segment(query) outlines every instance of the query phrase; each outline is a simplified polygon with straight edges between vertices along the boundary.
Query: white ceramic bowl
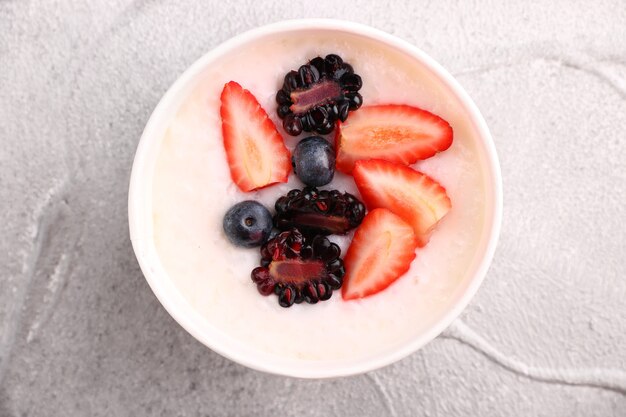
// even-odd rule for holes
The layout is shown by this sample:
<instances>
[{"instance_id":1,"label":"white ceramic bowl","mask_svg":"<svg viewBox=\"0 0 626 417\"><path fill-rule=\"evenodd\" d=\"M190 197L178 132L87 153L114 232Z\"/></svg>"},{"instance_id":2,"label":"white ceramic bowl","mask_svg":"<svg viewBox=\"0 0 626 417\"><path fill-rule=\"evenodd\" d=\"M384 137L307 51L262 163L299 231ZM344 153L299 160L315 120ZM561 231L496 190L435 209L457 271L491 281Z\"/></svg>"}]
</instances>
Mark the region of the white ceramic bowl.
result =
<instances>
[{"instance_id":1,"label":"white ceramic bowl","mask_svg":"<svg viewBox=\"0 0 626 417\"><path fill-rule=\"evenodd\" d=\"M252 30L228 40L199 59L171 86L154 111L142 135L134 161L129 192L129 213L130 235L135 253L146 279L159 300L176 321L203 344L226 357L251 368L278 374L308 378L336 377L366 372L392 363L414 352L441 333L462 311L476 292L486 273L494 253L500 229L502 206L502 190L500 169L494 145L486 124L477 107L459 84L447 71L431 58L414 46L384 32L356 23L333 20L308 19L281 22ZM281 361L262 354L249 347L239 345L221 333L202 323L202 319L185 301L161 265L152 238L152 203L151 199L153 170L158 151L157 138L161 135L171 115L175 112L187 93L188 88L204 69L219 61L221 56L246 44L271 35L282 34L305 30L314 30L353 34L381 42L404 53L429 70L451 89L466 110L480 138L479 151L486 165L485 203L486 215L485 232L478 249L480 260L462 284L463 288L449 304L445 314L425 330L406 343L389 352L371 357L365 360L347 361L328 366L305 360L298 363Z\"/></svg>"}]
</instances>

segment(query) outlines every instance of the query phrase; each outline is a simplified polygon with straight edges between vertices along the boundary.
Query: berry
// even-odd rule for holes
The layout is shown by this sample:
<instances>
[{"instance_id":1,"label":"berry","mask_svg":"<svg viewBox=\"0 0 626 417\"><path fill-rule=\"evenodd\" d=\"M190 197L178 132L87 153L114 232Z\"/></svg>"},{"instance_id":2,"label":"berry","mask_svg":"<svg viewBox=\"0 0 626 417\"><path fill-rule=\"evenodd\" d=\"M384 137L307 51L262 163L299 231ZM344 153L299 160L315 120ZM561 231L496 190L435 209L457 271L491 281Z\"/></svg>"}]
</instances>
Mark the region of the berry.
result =
<instances>
[{"instance_id":1,"label":"berry","mask_svg":"<svg viewBox=\"0 0 626 417\"><path fill-rule=\"evenodd\" d=\"M405 105L378 105L363 108L348 120L339 124L336 134L337 160L337 169L345 173L351 173L355 162L362 159L381 159L408 165L430 157L449 148L453 140L453 131L448 122L429 112L418 108Z\"/></svg>"},{"instance_id":2,"label":"berry","mask_svg":"<svg viewBox=\"0 0 626 417\"><path fill-rule=\"evenodd\" d=\"M416 256L417 240L411 226L387 209L373 209L365 218L362 224L357 230L344 259L346 272L345 283L342 289L342 298L346 300L361 298L374 294L385 289L408 271L411 263Z\"/></svg>"},{"instance_id":3,"label":"berry","mask_svg":"<svg viewBox=\"0 0 626 417\"><path fill-rule=\"evenodd\" d=\"M420 247L426 245L432 231L440 220L447 214L451 207L451 203L444 188L429 176L404 165L381 160L361 160L356 163L353 173L355 182L364 201L369 209L382 208L389 209L413 227Z\"/></svg>"},{"instance_id":4,"label":"berry","mask_svg":"<svg viewBox=\"0 0 626 417\"><path fill-rule=\"evenodd\" d=\"M302 191L295 189L278 199L275 204L276 214L274 218L274 224L278 229L285 230L295 227L304 233L311 234L344 234L359 225L365 215L365 205L354 196L348 193L342 193L337 190L323 190L319 191L313 187L305 187Z\"/></svg>"},{"instance_id":5,"label":"berry","mask_svg":"<svg viewBox=\"0 0 626 417\"><path fill-rule=\"evenodd\" d=\"M222 122L223 141L233 182L244 192L255 190L279 182L287 182L291 168L289 152L285 146L282 138L275 126L256 99L248 90L244 90L238 83L231 81L225 85L221 95L221 106L220 111Z\"/></svg>"},{"instance_id":6,"label":"berry","mask_svg":"<svg viewBox=\"0 0 626 417\"><path fill-rule=\"evenodd\" d=\"M337 120L346 121L349 111L358 109L362 104L362 97L358 92L362 86L362 81L360 75L354 73L352 66L344 62L338 55L331 54L323 58L318 56L302 66L296 71L292 70L285 75L283 86L276 94L276 100L278 105L277 114L283 121L283 128L289 135L298 136L302 131L329 134L333 129Z\"/></svg>"},{"instance_id":7,"label":"berry","mask_svg":"<svg viewBox=\"0 0 626 417\"><path fill-rule=\"evenodd\" d=\"M333 291L339 289L342 285L345 272L343 262L340 258L341 250L336 244L332 243L324 236L316 236L311 239L305 238L296 228L283 232L267 242L261 249L261 265L252 271L251 277L261 295L277 294L280 307L289 307L295 303L306 302L312 304L330 299Z\"/></svg>"},{"instance_id":8,"label":"berry","mask_svg":"<svg viewBox=\"0 0 626 417\"><path fill-rule=\"evenodd\" d=\"M238 246L249 247L259 246L270 237L272 230L272 217L269 211L262 205L256 201L248 200L236 204L228 210L223 219L223 228L227 236L232 243Z\"/></svg>"},{"instance_id":9,"label":"berry","mask_svg":"<svg viewBox=\"0 0 626 417\"><path fill-rule=\"evenodd\" d=\"M298 176L301 181L310 186L322 186L331 182L333 178L335 169L335 155L333 147L328 141L321 137L317 136L311 136L300 141L293 152L292 160L292 164L294 168L294 173Z\"/></svg>"}]
</instances>

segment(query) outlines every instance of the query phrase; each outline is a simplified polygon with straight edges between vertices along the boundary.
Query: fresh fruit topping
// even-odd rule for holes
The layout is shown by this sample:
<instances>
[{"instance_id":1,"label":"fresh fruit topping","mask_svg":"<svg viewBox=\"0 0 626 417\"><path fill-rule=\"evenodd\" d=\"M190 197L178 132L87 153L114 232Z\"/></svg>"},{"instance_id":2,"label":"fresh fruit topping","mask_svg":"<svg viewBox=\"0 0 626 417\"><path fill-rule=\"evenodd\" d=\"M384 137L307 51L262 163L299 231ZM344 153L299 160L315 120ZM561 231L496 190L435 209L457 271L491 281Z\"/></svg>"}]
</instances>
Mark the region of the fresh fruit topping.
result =
<instances>
[{"instance_id":1,"label":"fresh fruit topping","mask_svg":"<svg viewBox=\"0 0 626 417\"><path fill-rule=\"evenodd\" d=\"M453 140L453 131L448 122L428 111L406 105L377 105L363 108L349 119L339 124L336 135L337 159L337 169L345 173L351 173L355 162L362 159L381 159L408 165L430 157L449 148Z\"/></svg>"},{"instance_id":2,"label":"fresh fruit topping","mask_svg":"<svg viewBox=\"0 0 626 417\"><path fill-rule=\"evenodd\" d=\"M356 74L351 66L343 61L341 57L332 54L325 57L317 57L300 67L297 71L293 70L286 74L282 89L277 92L276 99L278 105L277 114L283 121L284 130L290 135L297 136L303 131L327 134L332 131L337 120L346 121L349 111L358 109L362 104L362 97L358 92L362 86L362 81L360 76Z\"/></svg>"},{"instance_id":3,"label":"fresh fruit topping","mask_svg":"<svg viewBox=\"0 0 626 417\"><path fill-rule=\"evenodd\" d=\"M333 291L339 289L342 285L345 272L343 262L339 257L341 253L340 248L323 236L317 236L311 239L306 239L296 228L281 233L261 247L261 266L254 269L251 274L252 281L256 284L259 292L265 296L275 293L278 297L279 306L289 307L295 303L306 302L312 304L330 299Z\"/></svg>"},{"instance_id":4,"label":"fresh fruit topping","mask_svg":"<svg viewBox=\"0 0 626 417\"><path fill-rule=\"evenodd\" d=\"M362 160L355 163L353 174L356 184L364 201L369 209L382 208L388 209L399 216L412 226L417 237L419 246L424 246L428 241L431 233L437 224L451 208L451 203L443 187L427 175L401 164L380 160Z\"/></svg>"},{"instance_id":5,"label":"fresh fruit topping","mask_svg":"<svg viewBox=\"0 0 626 417\"><path fill-rule=\"evenodd\" d=\"M342 289L342 297L346 300L361 298L377 293L385 289L408 271L411 263L416 256L417 239L411 226L399 217L388 210L379 208L368 213L362 224L357 230L344 259L346 272L345 283Z\"/></svg>"},{"instance_id":6,"label":"fresh fruit topping","mask_svg":"<svg viewBox=\"0 0 626 417\"><path fill-rule=\"evenodd\" d=\"M317 136L311 136L300 141L295 148L292 158L292 164L294 168L294 172L304 184L311 186L322 186L331 182L333 178L335 170L335 153L331 144L324 138Z\"/></svg>"},{"instance_id":7,"label":"fresh fruit topping","mask_svg":"<svg viewBox=\"0 0 626 417\"><path fill-rule=\"evenodd\" d=\"M274 218L274 224L278 229L285 230L295 227L307 234L344 234L359 225L365 215L365 206L353 195L335 190L330 191L326 190L319 191L313 187L306 187L301 191L296 189L292 190L285 196L278 199L275 204L276 214Z\"/></svg>"},{"instance_id":8,"label":"fresh fruit topping","mask_svg":"<svg viewBox=\"0 0 626 417\"><path fill-rule=\"evenodd\" d=\"M242 88L238 83L231 81L225 85L221 95L221 105L220 109L224 147L226 152L232 180L242 191L247 192L280 182L287 182L291 168L289 152L285 146L282 138L275 126L256 99L249 91Z\"/></svg>"},{"instance_id":9,"label":"fresh fruit topping","mask_svg":"<svg viewBox=\"0 0 626 417\"><path fill-rule=\"evenodd\" d=\"M234 244L238 246L249 247L259 246L269 238L273 226L271 213L263 205L255 201L247 200L236 204L228 210L223 219L223 228L229 240Z\"/></svg>"}]
</instances>

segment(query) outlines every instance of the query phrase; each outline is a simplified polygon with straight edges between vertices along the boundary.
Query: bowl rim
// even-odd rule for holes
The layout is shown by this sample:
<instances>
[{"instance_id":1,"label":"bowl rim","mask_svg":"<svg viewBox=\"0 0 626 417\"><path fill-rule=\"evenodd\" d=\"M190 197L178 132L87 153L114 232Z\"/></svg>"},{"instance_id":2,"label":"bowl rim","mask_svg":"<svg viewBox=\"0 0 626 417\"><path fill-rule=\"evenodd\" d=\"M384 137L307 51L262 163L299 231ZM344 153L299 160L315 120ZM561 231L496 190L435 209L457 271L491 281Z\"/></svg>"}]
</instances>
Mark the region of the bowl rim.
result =
<instances>
[{"instance_id":1,"label":"bowl rim","mask_svg":"<svg viewBox=\"0 0 626 417\"><path fill-rule=\"evenodd\" d=\"M442 333L460 314L474 296L482 283L493 258L501 229L503 205L501 171L494 143L484 118L473 101L452 75L431 57L410 43L378 29L362 24L349 21L332 19L293 19L257 27L230 38L207 52L193 63L169 88L162 97L152 113L141 136L134 159L130 180L128 203L129 228L131 243L144 277L159 301L170 315L191 335L210 349L231 360L253 369L279 375L303 378L331 378L365 373L388 365L400 360L413 353ZM243 351L229 350L224 340L218 341L213 337L209 337L194 324L182 305L177 303L150 259L151 240L145 220L141 221L141 214L146 212L146 204L151 204L147 199L151 194L152 178L144 176L150 163L149 154L151 147L150 138L166 116L170 107L183 88L217 56L253 40L274 34L302 30L329 30L366 37L386 44L416 59L441 79L452 91L466 110L484 146L486 156L485 167L491 174L491 187L493 194L493 216L486 218L485 228L490 226L485 250L476 270L458 301L423 333L394 349L357 362L325 368L312 361L313 366L293 368L287 368L278 363L267 362L265 357L254 357Z\"/></svg>"}]
</instances>

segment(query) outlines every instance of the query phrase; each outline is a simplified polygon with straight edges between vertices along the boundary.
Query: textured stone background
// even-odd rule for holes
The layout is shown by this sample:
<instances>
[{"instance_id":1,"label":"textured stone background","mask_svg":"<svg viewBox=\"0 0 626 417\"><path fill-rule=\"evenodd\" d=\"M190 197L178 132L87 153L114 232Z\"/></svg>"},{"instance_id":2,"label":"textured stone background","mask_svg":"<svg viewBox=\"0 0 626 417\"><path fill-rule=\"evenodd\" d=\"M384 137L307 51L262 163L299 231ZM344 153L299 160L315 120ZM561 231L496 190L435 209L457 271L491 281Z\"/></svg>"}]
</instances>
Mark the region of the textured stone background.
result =
<instances>
[{"instance_id":1,"label":"textured stone background","mask_svg":"<svg viewBox=\"0 0 626 417\"><path fill-rule=\"evenodd\" d=\"M368 2L338 1L175 1L171 0L59 1L0 0L0 209L0 417L43 416L382 416L505 416L626 416L626 118L626 4L624 0L527 2L429 1ZM503 230L494 263L480 292L458 321L440 337L409 358L368 375L328 381L303 381L252 372L209 351L180 328L159 304L141 275L128 240L126 206L128 178L134 152L144 125L162 94L184 69L205 52L235 34L259 25L294 17L336 17L362 22L395 34L419 46L454 73L479 105L491 128L501 159L505 193Z\"/></svg>"}]
</instances>

